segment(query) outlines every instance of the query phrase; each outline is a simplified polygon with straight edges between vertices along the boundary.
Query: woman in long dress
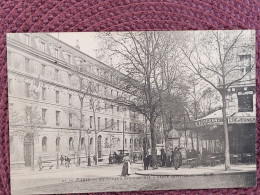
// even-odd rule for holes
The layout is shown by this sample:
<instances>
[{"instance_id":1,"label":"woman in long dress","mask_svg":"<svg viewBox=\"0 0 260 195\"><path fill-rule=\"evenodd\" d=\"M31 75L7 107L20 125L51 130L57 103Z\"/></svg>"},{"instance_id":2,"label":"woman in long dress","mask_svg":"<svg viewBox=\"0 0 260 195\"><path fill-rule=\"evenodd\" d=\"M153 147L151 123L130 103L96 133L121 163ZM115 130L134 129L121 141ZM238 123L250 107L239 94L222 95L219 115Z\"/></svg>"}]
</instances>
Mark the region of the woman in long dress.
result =
<instances>
[{"instance_id":1,"label":"woman in long dress","mask_svg":"<svg viewBox=\"0 0 260 195\"><path fill-rule=\"evenodd\" d=\"M121 176L127 176L131 174L130 167L130 160L128 154L123 158L123 165L122 169Z\"/></svg>"}]
</instances>

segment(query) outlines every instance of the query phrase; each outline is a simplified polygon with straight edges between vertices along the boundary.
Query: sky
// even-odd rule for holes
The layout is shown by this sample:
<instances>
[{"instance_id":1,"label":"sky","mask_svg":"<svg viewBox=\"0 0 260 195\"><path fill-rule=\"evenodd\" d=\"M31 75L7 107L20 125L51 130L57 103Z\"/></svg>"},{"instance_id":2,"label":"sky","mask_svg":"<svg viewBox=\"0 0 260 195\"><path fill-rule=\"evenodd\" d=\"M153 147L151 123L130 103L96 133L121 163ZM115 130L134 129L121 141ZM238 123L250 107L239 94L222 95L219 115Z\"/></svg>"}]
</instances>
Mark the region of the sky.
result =
<instances>
[{"instance_id":1,"label":"sky","mask_svg":"<svg viewBox=\"0 0 260 195\"><path fill-rule=\"evenodd\" d=\"M97 33L93 32L63 32L61 33L49 33L49 34L74 47L76 46L76 40L80 41L79 42L80 50L88 55L95 58L97 57L96 54L95 49L96 51L99 47L96 36Z\"/></svg>"}]
</instances>

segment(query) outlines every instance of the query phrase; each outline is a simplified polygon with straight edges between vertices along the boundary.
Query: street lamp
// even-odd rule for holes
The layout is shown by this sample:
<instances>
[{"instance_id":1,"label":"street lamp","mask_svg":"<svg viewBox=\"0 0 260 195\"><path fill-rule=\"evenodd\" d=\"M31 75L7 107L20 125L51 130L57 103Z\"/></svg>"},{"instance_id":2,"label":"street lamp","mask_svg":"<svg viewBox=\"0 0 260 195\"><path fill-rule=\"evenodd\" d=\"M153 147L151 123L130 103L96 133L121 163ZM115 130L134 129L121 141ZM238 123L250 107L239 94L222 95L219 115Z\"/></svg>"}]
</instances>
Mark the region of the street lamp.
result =
<instances>
[{"instance_id":1,"label":"street lamp","mask_svg":"<svg viewBox=\"0 0 260 195\"><path fill-rule=\"evenodd\" d=\"M89 129L87 130L88 140L88 166L91 166L90 151L90 140L89 135L91 132L91 130Z\"/></svg>"}]
</instances>

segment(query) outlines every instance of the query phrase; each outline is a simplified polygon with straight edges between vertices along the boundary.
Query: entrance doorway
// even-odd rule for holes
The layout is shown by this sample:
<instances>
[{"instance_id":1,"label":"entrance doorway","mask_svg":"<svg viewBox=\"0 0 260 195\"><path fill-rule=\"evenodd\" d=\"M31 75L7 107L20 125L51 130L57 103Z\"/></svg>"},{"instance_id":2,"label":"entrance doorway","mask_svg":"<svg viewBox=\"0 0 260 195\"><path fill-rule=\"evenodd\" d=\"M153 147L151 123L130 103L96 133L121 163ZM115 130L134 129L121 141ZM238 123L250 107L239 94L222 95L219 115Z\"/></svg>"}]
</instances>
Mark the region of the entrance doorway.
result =
<instances>
[{"instance_id":1,"label":"entrance doorway","mask_svg":"<svg viewBox=\"0 0 260 195\"><path fill-rule=\"evenodd\" d=\"M102 156L102 151L101 144L101 140L102 136L100 135L99 134L97 142L98 154L98 158L101 158Z\"/></svg>"},{"instance_id":2,"label":"entrance doorway","mask_svg":"<svg viewBox=\"0 0 260 195\"><path fill-rule=\"evenodd\" d=\"M24 156L25 166L27 167L32 166L33 162L33 154L34 150L33 145L34 147L34 142L33 135L31 134L26 134L24 138Z\"/></svg>"}]
</instances>

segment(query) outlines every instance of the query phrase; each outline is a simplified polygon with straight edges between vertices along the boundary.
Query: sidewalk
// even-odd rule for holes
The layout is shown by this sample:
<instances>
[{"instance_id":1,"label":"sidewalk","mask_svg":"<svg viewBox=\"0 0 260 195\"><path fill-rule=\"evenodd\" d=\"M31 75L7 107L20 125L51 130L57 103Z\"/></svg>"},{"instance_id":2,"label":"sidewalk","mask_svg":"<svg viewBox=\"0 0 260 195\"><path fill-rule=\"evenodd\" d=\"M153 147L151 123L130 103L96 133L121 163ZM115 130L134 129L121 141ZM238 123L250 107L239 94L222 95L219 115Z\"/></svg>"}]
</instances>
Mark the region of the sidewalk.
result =
<instances>
[{"instance_id":1,"label":"sidewalk","mask_svg":"<svg viewBox=\"0 0 260 195\"><path fill-rule=\"evenodd\" d=\"M224 165L219 165L212 167L202 167L202 166L195 168L188 168L182 167L177 170L176 170L172 167L159 167L158 169L154 170L143 170L135 172L135 174L139 175L154 176L190 176L209 175L228 174L237 174L251 172L256 172L256 165L251 164L249 165L231 165L231 170L227 171L223 170L225 169Z\"/></svg>"}]
</instances>

